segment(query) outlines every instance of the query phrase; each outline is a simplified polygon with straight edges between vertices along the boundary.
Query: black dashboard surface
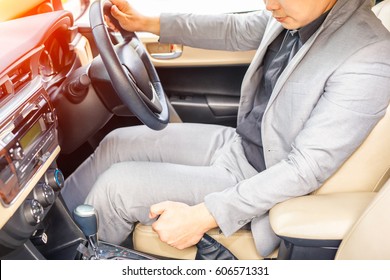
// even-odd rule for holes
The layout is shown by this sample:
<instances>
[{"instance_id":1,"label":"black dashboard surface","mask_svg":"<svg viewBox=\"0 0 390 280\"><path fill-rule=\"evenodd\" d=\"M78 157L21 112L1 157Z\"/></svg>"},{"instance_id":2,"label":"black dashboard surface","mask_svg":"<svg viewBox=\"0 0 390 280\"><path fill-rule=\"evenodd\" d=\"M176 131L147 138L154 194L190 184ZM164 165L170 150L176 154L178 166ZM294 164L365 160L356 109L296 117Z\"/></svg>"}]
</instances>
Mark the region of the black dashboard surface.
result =
<instances>
[{"instance_id":1,"label":"black dashboard surface","mask_svg":"<svg viewBox=\"0 0 390 280\"><path fill-rule=\"evenodd\" d=\"M58 29L67 29L73 25L73 18L71 13L66 11L55 11L57 12L46 13L13 20L0 23L0 43L1 47L0 60L0 76L4 74L4 72L16 62L23 59L23 57L32 50L42 44Z\"/></svg>"}]
</instances>

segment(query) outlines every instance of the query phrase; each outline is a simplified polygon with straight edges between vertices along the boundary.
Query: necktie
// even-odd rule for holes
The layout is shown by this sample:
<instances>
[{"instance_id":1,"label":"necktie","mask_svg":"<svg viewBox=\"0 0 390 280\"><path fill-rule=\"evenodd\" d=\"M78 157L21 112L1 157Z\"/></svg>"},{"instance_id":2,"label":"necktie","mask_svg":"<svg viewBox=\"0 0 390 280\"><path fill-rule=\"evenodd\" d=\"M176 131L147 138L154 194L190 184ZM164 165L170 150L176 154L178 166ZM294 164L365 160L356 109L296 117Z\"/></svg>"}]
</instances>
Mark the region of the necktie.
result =
<instances>
[{"instance_id":1,"label":"necktie","mask_svg":"<svg viewBox=\"0 0 390 280\"><path fill-rule=\"evenodd\" d=\"M273 89L280 75L290 61L293 57L298 51L302 45L300 39L298 30L287 30L285 36L278 52L275 57L270 64L269 67L264 76L265 88L267 92L272 92Z\"/></svg>"}]
</instances>

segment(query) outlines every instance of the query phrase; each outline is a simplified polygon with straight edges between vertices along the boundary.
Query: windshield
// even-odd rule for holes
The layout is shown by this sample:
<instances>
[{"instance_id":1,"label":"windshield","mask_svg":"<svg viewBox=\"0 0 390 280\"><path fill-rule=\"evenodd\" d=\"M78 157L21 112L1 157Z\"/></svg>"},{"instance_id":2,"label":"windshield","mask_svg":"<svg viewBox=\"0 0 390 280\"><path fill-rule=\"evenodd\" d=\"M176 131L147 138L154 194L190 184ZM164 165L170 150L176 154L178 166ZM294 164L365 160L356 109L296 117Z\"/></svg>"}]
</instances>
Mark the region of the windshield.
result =
<instances>
[{"instance_id":1,"label":"windshield","mask_svg":"<svg viewBox=\"0 0 390 280\"><path fill-rule=\"evenodd\" d=\"M2 21L6 21L17 17L23 14L42 3L43 2L45 2L45 0L0 0L0 22Z\"/></svg>"}]
</instances>

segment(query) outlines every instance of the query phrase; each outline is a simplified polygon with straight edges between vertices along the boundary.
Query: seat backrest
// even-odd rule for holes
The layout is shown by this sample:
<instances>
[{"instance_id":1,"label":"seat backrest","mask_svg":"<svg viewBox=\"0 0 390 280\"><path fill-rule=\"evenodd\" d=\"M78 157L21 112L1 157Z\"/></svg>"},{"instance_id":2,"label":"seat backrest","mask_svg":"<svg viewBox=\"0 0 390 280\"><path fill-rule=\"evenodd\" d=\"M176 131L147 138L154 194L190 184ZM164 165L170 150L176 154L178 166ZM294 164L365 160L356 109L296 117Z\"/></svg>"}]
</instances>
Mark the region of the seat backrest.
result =
<instances>
[{"instance_id":1,"label":"seat backrest","mask_svg":"<svg viewBox=\"0 0 390 280\"><path fill-rule=\"evenodd\" d=\"M390 179L387 182L373 200L343 240L336 255L336 259L361 260L390 260L390 219L387 217L390 212Z\"/></svg>"},{"instance_id":2,"label":"seat backrest","mask_svg":"<svg viewBox=\"0 0 390 280\"><path fill-rule=\"evenodd\" d=\"M376 126L364 142L345 163L341 166L337 172L324 183L322 187L315 192L317 194L340 192L378 191L390 177L390 106L384 117ZM390 0L386 0L374 6L372 10L382 22L386 28L390 30Z\"/></svg>"},{"instance_id":3,"label":"seat backrest","mask_svg":"<svg viewBox=\"0 0 390 280\"><path fill-rule=\"evenodd\" d=\"M363 214L344 239L341 244L336 255L336 259L353 259L364 260L383 259L390 260L390 219L387 217L390 212L390 178ZM373 7L373 11L382 22L386 28L390 30L390 0L386 0ZM369 135L374 138L366 140L378 140L379 133L386 139L382 139L389 144L390 130L389 108L384 119L380 122L372 133L378 134L373 136ZM383 149L383 158L379 161L387 160L389 165L389 158L390 148L383 146L384 142L379 141L379 149ZM387 174L384 174L382 181L389 177L389 168L387 168ZM372 164L379 165L377 161L372 158ZM386 168L382 167L382 172ZM354 173L357 175L360 173ZM365 142L362 147L366 144Z\"/></svg>"}]
</instances>

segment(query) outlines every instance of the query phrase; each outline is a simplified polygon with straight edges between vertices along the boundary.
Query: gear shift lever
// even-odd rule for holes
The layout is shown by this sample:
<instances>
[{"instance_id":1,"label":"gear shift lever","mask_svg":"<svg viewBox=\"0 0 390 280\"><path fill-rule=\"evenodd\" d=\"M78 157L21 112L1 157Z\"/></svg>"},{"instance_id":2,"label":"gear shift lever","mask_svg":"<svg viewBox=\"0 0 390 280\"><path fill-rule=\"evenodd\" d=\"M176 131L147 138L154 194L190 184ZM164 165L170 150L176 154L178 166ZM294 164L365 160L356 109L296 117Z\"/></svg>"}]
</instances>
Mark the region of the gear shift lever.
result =
<instances>
[{"instance_id":1,"label":"gear shift lever","mask_svg":"<svg viewBox=\"0 0 390 280\"><path fill-rule=\"evenodd\" d=\"M80 205L74 210L73 215L74 213L74 218L76 222L88 240L89 243L94 252L96 259L99 259L98 248L98 239L97 235L98 227L98 215L94 207L90 205L84 204L85 205Z\"/></svg>"}]
</instances>

